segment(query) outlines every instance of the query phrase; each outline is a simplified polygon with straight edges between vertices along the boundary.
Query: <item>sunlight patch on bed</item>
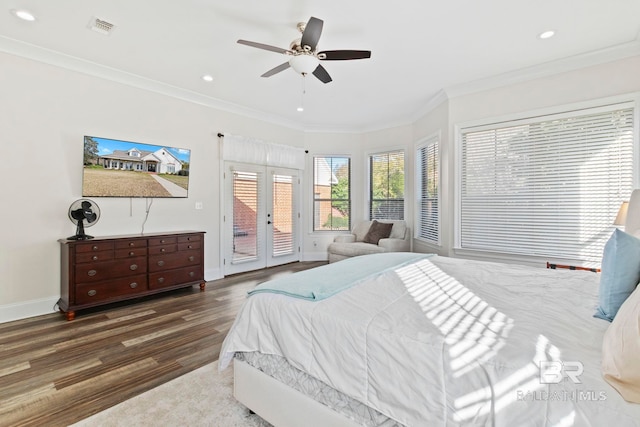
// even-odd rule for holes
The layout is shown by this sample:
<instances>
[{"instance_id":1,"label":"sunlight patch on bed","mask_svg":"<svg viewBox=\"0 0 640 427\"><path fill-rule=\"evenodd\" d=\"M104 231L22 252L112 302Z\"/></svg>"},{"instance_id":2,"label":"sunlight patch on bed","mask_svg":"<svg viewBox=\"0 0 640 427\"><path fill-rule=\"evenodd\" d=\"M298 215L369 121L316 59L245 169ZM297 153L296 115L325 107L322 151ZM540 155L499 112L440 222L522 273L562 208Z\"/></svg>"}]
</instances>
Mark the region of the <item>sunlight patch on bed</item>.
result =
<instances>
[{"instance_id":1,"label":"sunlight patch on bed","mask_svg":"<svg viewBox=\"0 0 640 427\"><path fill-rule=\"evenodd\" d=\"M423 260L400 268L396 272L410 294L419 305L426 316L441 332L449 349L450 361L454 377L458 377L475 368L477 364L491 359L505 343L510 329L513 327L513 320L489 305L455 279L445 273L427 260Z\"/></svg>"},{"instance_id":2,"label":"sunlight patch on bed","mask_svg":"<svg viewBox=\"0 0 640 427\"><path fill-rule=\"evenodd\" d=\"M460 378L474 370L481 370L488 385L456 398L454 402L455 413L453 418L459 422L498 412L508 406L516 403L519 390L530 391L539 390L548 386L540 381L540 361L560 360L560 350L549 342L547 337L539 335L534 346L532 342L532 360L506 377L494 383L495 372L487 372L484 363L494 358L506 344L509 333L515 325L515 321L479 297L453 277L444 272L428 260L423 260L397 269L396 273L404 284L408 292L420 307L429 321L440 330L446 344L450 366L453 378ZM572 424L572 415L568 414L556 427Z\"/></svg>"}]
</instances>

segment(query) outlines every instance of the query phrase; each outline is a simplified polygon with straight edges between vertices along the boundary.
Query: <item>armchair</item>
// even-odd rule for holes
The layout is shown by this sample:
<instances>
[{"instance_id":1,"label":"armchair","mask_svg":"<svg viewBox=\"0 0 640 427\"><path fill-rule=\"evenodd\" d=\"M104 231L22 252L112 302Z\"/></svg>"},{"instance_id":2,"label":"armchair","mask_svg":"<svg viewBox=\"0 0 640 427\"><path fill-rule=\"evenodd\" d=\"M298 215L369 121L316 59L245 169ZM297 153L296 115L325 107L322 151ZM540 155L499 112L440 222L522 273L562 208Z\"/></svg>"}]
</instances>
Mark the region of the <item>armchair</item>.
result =
<instances>
[{"instance_id":1,"label":"armchair","mask_svg":"<svg viewBox=\"0 0 640 427\"><path fill-rule=\"evenodd\" d=\"M368 254L388 252L403 252L410 251L410 243L411 233L404 220L386 220L378 222L385 224L393 223L389 237L380 238L377 244L372 243L368 243L364 241L371 226L374 221L362 221L357 223L350 234L336 236L333 242L328 247L329 264L350 257Z\"/></svg>"}]
</instances>

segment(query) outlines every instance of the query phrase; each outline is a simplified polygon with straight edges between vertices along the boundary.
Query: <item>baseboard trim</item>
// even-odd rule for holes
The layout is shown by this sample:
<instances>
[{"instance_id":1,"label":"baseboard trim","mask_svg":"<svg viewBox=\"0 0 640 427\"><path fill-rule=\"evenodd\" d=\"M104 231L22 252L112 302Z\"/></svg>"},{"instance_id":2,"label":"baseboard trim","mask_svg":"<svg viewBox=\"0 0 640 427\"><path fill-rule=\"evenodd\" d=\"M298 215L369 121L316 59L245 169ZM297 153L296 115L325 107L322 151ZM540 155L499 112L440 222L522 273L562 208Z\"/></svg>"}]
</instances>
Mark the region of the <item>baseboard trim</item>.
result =
<instances>
[{"instance_id":1,"label":"baseboard trim","mask_svg":"<svg viewBox=\"0 0 640 427\"><path fill-rule=\"evenodd\" d=\"M328 254L325 249L325 251L313 252L305 252L301 258L301 261L328 261Z\"/></svg>"},{"instance_id":2,"label":"baseboard trim","mask_svg":"<svg viewBox=\"0 0 640 427\"><path fill-rule=\"evenodd\" d=\"M0 323L4 323L53 313L57 311L57 307L55 306L59 298L58 296L54 297L51 297L4 305L0 306Z\"/></svg>"}]
</instances>

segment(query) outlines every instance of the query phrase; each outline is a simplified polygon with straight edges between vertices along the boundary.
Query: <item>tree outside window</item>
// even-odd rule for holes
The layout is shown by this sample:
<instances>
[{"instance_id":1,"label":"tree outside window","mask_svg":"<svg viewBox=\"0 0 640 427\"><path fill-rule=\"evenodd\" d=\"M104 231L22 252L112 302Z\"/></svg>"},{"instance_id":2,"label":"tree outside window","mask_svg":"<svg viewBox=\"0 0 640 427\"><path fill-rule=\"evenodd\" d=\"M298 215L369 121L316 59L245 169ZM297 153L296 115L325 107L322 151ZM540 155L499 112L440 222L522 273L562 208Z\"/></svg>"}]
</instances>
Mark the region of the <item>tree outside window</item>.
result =
<instances>
[{"instance_id":1,"label":"tree outside window","mask_svg":"<svg viewBox=\"0 0 640 427\"><path fill-rule=\"evenodd\" d=\"M381 153L370 156L370 174L369 178L370 184L370 195L369 218L374 219L400 220L404 219L404 197L405 185L404 162L404 151L394 151L392 152Z\"/></svg>"},{"instance_id":2,"label":"tree outside window","mask_svg":"<svg viewBox=\"0 0 640 427\"><path fill-rule=\"evenodd\" d=\"M350 159L346 157L314 157L314 208L313 231L321 231L350 230Z\"/></svg>"}]
</instances>

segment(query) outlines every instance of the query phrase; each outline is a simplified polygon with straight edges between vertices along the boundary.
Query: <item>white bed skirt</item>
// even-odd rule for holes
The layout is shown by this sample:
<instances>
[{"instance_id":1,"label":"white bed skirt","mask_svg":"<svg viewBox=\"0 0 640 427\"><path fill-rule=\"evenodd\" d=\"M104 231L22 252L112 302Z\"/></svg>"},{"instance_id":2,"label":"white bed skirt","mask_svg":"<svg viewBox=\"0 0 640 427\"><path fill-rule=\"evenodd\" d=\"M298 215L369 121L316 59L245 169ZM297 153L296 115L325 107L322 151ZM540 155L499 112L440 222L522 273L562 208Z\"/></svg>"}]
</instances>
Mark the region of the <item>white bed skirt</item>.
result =
<instances>
[{"instance_id":1,"label":"white bed skirt","mask_svg":"<svg viewBox=\"0 0 640 427\"><path fill-rule=\"evenodd\" d=\"M234 394L235 398L265 420L277 427L298 427L302 425L310 427L357 427L358 424L294 389L276 380L245 362L234 359Z\"/></svg>"}]
</instances>

